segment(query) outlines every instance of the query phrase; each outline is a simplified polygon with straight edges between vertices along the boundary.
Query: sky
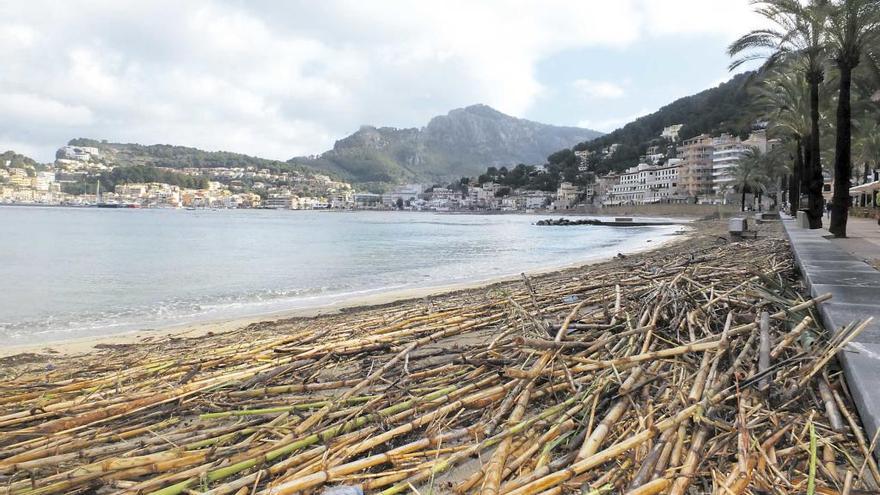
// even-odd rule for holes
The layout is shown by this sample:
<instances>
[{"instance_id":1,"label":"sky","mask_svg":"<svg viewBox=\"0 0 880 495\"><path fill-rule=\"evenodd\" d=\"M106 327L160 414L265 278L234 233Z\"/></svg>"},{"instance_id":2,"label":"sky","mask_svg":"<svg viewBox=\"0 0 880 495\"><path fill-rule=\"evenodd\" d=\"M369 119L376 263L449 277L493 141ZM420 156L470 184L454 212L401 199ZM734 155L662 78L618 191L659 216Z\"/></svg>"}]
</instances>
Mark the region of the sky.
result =
<instances>
[{"instance_id":1,"label":"sky","mask_svg":"<svg viewBox=\"0 0 880 495\"><path fill-rule=\"evenodd\" d=\"M725 47L736 37L761 24L747 0L292 0L281 2L274 0L64 0L0 0L0 151L10 149L47 162L71 138L86 137L116 142L163 143L237 152L281 160L322 152L363 124L399 127L422 127L434 116L471 104L484 103L511 115L551 124L580 126L607 132L679 98L715 86L731 77Z\"/></svg>"}]
</instances>

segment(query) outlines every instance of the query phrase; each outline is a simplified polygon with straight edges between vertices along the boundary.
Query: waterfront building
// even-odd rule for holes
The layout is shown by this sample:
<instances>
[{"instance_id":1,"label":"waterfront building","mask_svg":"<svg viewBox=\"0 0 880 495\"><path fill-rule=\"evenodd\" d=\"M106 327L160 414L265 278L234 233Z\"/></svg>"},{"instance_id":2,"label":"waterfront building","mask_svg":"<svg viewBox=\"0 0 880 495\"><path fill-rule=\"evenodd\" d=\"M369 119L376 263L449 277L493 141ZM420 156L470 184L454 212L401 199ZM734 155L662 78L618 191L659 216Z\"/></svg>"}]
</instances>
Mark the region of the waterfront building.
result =
<instances>
[{"instance_id":1,"label":"waterfront building","mask_svg":"<svg viewBox=\"0 0 880 495\"><path fill-rule=\"evenodd\" d=\"M41 171L36 173L36 176L33 181L34 187L37 191L48 192L52 187L55 182L55 173L48 171Z\"/></svg>"},{"instance_id":2,"label":"waterfront building","mask_svg":"<svg viewBox=\"0 0 880 495\"><path fill-rule=\"evenodd\" d=\"M331 194L329 200L329 207L333 209L349 209L354 206L353 195L350 190L344 190L340 191L336 191Z\"/></svg>"},{"instance_id":3,"label":"waterfront building","mask_svg":"<svg viewBox=\"0 0 880 495\"><path fill-rule=\"evenodd\" d=\"M604 203L610 201L613 188L616 185L620 183L620 175L612 171L611 173L597 177L594 187L594 194L600 203Z\"/></svg>"},{"instance_id":4,"label":"waterfront building","mask_svg":"<svg viewBox=\"0 0 880 495\"><path fill-rule=\"evenodd\" d=\"M678 147L678 156L681 160L680 165L680 182L683 193L693 198L698 198L712 194L713 190L713 166L714 140L709 134L702 134L693 138L683 141L682 145Z\"/></svg>"},{"instance_id":5,"label":"waterfront building","mask_svg":"<svg viewBox=\"0 0 880 495\"><path fill-rule=\"evenodd\" d=\"M712 184L713 192L724 203L731 201L731 197L735 191L735 171L740 161L751 148L757 148L761 153L766 153L768 149L768 143L765 130L753 132L745 141L728 134L723 134L713 140L713 163Z\"/></svg>"},{"instance_id":6,"label":"waterfront building","mask_svg":"<svg viewBox=\"0 0 880 495\"><path fill-rule=\"evenodd\" d=\"M424 186L417 184L409 184L395 187L393 190L382 195L382 202L385 207L396 207L398 200L405 204L408 202L411 203L417 199L424 190Z\"/></svg>"},{"instance_id":7,"label":"waterfront building","mask_svg":"<svg viewBox=\"0 0 880 495\"><path fill-rule=\"evenodd\" d=\"M551 195L543 191L526 191L521 195L524 199L524 205L525 209L541 209L547 207L551 202Z\"/></svg>"},{"instance_id":8,"label":"waterfront building","mask_svg":"<svg viewBox=\"0 0 880 495\"><path fill-rule=\"evenodd\" d=\"M353 198L354 204L356 208L374 208L382 204L382 195L373 193L354 193Z\"/></svg>"},{"instance_id":9,"label":"waterfront building","mask_svg":"<svg viewBox=\"0 0 880 495\"><path fill-rule=\"evenodd\" d=\"M273 194L268 197L262 202L262 206L266 208L275 209L291 209L293 204L292 196L288 195L278 194Z\"/></svg>"},{"instance_id":10,"label":"waterfront building","mask_svg":"<svg viewBox=\"0 0 880 495\"><path fill-rule=\"evenodd\" d=\"M496 206L496 194L502 187L501 185L493 182L488 182L478 186L470 186L468 189L468 198L470 201L469 205L481 208L492 208Z\"/></svg>"},{"instance_id":11,"label":"waterfront building","mask_svg":"<svg viewBox=\"0 0 880 495\"><path fill-rule=\"evenodd\" d=\"M605 203L607 205L644 204L667 202L682 202L686 198L681 193L679 187L679 179L680 161L676 158L663 165L654 165L643 163L629 169L624 173L620 174L617 184L613 185Z\"/></svg>"},{"instance_id":12,"label":"waterfront building","mask_svg":"<svg viewBox=\"0 0 880 495\"><path fill-rule=\"evenodd\" d=\"M556 199L553 205L553 209L570 209L576 205L583 193L577 186L569 182L562 182L559 186L556 193Z\"/></svg>"}]
</instances>

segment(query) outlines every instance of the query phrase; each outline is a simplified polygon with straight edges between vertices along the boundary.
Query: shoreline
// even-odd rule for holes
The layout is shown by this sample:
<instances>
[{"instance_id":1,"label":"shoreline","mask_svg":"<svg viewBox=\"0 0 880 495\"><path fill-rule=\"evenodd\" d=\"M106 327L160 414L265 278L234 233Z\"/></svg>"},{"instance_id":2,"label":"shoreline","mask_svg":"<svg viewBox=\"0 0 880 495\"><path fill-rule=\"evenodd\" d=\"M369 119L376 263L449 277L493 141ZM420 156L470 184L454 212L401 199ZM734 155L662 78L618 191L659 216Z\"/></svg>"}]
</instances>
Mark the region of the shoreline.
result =
<instances>
[{"instance_id":1,"label":"shoreline","mask_svg":"<svg viewBox=\"0 0 880 495\"><path fill-rule=\"evenodd\" d=\"M312 318L401 303L418 299L440 297L468 291L483 290L520 279L521 274L517 273L477 280L431 286L398 289L353 297L331 303L239 317L222 318L198 322L179 323L157 328L133 330L102 336L88 336L54 340L37 343L7 344L0 347L0 359L25 354L48 354L58 356L68 356L89 353L106 346L142 344L156 344L170 339L193 338L221 334L241 329L254 324L276 324L285 320L300 318ZM692 238L697 229L688 222L672 225L679 229L647 241L650 245L617 252L628 256L642 254L680 243ZM543 267L521 272L530 277L550 276L610 261L616 258L617 254L589 257L573 263Z\"/></svg>"}]
</instances>

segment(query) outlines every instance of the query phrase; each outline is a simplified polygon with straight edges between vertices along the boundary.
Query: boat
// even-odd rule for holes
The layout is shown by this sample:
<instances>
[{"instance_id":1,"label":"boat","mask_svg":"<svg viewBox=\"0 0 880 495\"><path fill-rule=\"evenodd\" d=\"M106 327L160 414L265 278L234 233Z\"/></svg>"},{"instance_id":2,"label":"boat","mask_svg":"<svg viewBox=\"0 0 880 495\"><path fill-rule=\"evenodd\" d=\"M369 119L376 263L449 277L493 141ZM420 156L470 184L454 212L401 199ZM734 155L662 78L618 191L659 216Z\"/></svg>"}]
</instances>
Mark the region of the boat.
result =
<instances>
[{"instance_id":1,"label":"boat","mask_svg":"<svg viewBox=\"0 0 880 495\"><path fill-rule=\"evenodd\" d=\"M96 202L95 206L98 208L120 208L124 206L118 203L114 202L104 202L101 192L100 185L100 178L96 185Z\"/></svg>"}]
</instances>

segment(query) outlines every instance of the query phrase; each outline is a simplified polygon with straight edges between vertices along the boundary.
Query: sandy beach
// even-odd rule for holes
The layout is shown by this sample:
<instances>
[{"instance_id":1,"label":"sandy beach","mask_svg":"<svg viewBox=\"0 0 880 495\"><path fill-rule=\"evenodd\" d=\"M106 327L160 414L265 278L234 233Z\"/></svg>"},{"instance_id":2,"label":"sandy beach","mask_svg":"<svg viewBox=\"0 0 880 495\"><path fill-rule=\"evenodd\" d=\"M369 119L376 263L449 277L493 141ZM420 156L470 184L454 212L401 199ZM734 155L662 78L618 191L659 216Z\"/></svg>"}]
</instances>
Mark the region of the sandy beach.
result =
<instances>
[{"instance_id":1,"label":"sandy beach","mask_svg":"<svg viewBox=\"0 0 880 495\"><path fill-rule=\"evenodd\" d=\"M312 318L365 308L401 303L427 298L439 298L449 294L464 291L485 291L494 286L521 279L520 273L455 284L403 289L351 297L334 303L238 318L222 319L177 325L154 329L130 331L103 336L93 336L52 341L21 344L10 344L0 347L0 358L24 354L41 354L50 356L82 354L102 347L123 345L142 344L156 345L169 339L201 337L243 329L252 325L264 326L294 318ZM622 250L620 254L631 255L648 252L681 243L691 238L696 229L706 229L705 224L692 223L695 219L682 216L674 220L682 223L678 232L647 241L642 247ZM565 272L581 269L613 259L616 255L598 256L585 255L582 261L561 266L550 266L525 272L528 277L561 275ZM549 218L548 214L541 218Z\"/></svg>"},{"instance_id":2,"label":"sandy beach","mask_svg":"<svg viewBox=\"0 0 880 495\"><path fill-rule=\"evenodd\" d=\"M860 468L867 448L853 436L862 431L834 357L847 341L823 330L809 315L822 298L806 299L789 250L777 224L759 225L758 238L731 243L723 221L696 221L687 236L674 236L660 247L595 263L440 293L384 295L357 305L325 309L314 314L213 324L147 337L136 334L110 341L51 345L56 352L41 350L0 358L0 402L7 412L0 415L0 495L106 493L171 495L200 493L273 495L320 492L324 487L357 485L366 493L480 493L485 484L498 484L497 493L536 494L539 487L559 487L566 493L609 484L619 493L640 485L639 466L645 463L660 470L655 484L692 483L700 490L737 469L737 443L754 437L778 452L774 475L802 493L809 454L802 432L814 430L838 464L820 473L824 487L835 481L831 470ZM676 445L679 455L661 460L649 453ZM750 421L746 436L735 427L747 404ZM836 398L817 408L814 397L833 393ZM831 428L843 410L849 421ZM794 341L805 330L810 339Z\"/></svg>"}]
</instances>

